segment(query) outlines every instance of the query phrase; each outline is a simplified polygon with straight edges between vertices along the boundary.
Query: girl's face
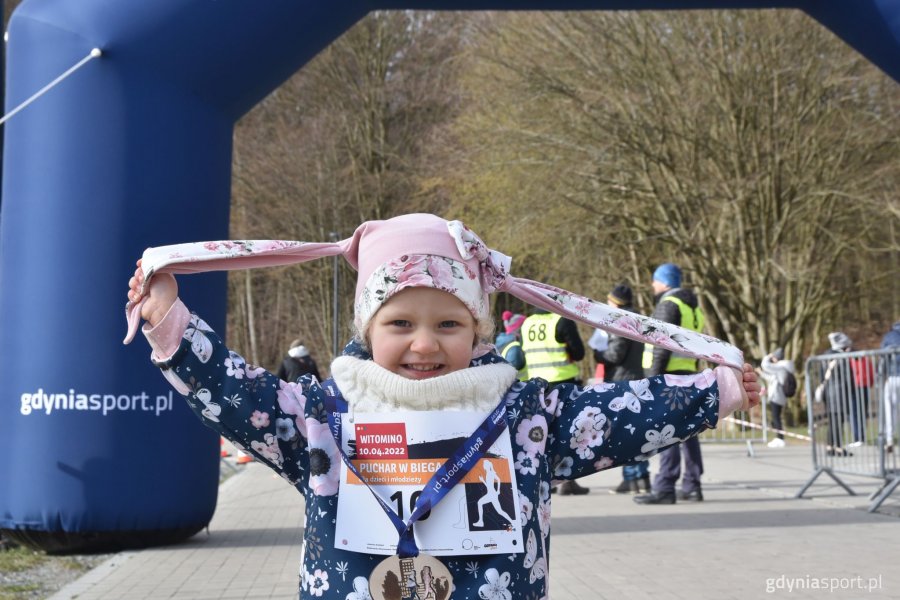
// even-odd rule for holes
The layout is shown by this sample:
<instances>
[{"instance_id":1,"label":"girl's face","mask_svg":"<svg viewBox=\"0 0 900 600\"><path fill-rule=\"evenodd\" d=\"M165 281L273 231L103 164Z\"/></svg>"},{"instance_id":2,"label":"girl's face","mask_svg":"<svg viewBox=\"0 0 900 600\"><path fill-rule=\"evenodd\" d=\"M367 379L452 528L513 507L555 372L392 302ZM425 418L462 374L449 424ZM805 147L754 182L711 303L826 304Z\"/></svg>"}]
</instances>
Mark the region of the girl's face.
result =
<instances>
[{"instance_id":1,"label":"girl's face","mask_svg":"<svg viewBox=\"0 0 900 600\"><path fill-rule=\"evenodd\" d=\"M385 303L373 317L368 329L369 342L374 362L392 372L410 379L425 379L448 374L468 367L476 340L474 317L460 300L449 293L431 288L417 287L401 291Z\"/></svg>"}]
</instances>

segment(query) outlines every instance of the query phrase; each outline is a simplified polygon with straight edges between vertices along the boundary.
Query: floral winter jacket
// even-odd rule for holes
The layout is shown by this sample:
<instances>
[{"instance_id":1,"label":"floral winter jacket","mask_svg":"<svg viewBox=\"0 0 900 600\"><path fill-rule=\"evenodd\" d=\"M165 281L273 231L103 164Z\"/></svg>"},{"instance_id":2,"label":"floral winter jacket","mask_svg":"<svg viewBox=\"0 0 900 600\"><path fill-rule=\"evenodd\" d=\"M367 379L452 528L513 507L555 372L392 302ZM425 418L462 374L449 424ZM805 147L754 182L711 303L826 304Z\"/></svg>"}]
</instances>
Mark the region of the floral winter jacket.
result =
<instances>
[{"instance_id":1,"label":"floral winter jacket","mask_svg":"<svg viewBox=\"0 0 900 600\"><path fill-rule=\"evenodd\" d=\"M518 383L515 370L493 352L476 358L467 369L425 381L406 380L379 367L353 344L332 364L332 374L347 402L358 411L483 409L485 415L505 396L507 425L514 455L525 552L517 554L469 555L440 557L453 576L452 598L498 600L545 598L548 594L551 481L572 479L637 460L644 460L668 446L715 426L721 410L731 412L733 400L719 401L718 369L687 376L666 375L624 383L607 383L581 388L566 383L551 390L541 378ZM324 388L311 376L302 377L295 383L284 382L265 370L248 365L242 357L226 348L221 339L196 315L190 315L179 300L161 324L145 332L154 349L154 360L204 423L256 457L296 487L306 499L306 521L300 581L301 597L357 600L370 598L367 578L384 556L356 553L334 548L340 457L328 427ZM733 397L735 382L723 380L722 385ZM176 348L178 331L184 334Z\"/></svg>"}]
</instances>

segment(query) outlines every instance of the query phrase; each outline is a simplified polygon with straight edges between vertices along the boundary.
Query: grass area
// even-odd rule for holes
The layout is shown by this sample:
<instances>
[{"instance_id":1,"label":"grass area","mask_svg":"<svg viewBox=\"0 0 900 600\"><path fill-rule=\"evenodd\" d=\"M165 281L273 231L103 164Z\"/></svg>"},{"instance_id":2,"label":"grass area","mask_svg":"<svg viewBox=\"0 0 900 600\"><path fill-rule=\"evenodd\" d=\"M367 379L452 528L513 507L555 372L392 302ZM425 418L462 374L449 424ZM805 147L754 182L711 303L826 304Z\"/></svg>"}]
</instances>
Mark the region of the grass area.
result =
<instances>
[{"instance_id":1,"label":"grass area","mask_svg":"<svg viewBox=\"0 0 900 600\"><path fill-rule=\"evenodd\" d=\"M23 547L17 547L4 551L0 552L0 572L5 573L17 572L33 568L49 560L45 554Z\"/></svg>"},{"instance_id":2,"label":"grass area","mask_svg":"<svg viewBox=\"0 0 900 600\"><path fill-rule=\"evenodd\" d=\"M42 587L38 584L11 584L9 585L0 585L0 600L20 600L23 598L28 598L33 597L35 593L39 592Z\"/></svg>"},{"instance_id":3,"label":"grass area","mask_svg":"<svg viewBox=\"0 0 900 600\"><path fill-rule=\"evenodd\" d=\"M5 550L0 550L0 600L34 600L47 597L106 559L110 555L74 555L66 556L48 555L41 551L37 551L24 547L16 546Z\"/></svg>"},{"instance_id":4,"label":"grass area","mask_svg":"<svg viewBox=\"0 0 900 600\"><path fill-rule=\"evenodd\" d=\"M0 573L4 574L0 582L0 600L16 600L35 597L42 587L40 583L9 582L10 575L36 568L51 560L47 555L22 547L17 547L0 552Z\"/></svg>"}]
</instances>

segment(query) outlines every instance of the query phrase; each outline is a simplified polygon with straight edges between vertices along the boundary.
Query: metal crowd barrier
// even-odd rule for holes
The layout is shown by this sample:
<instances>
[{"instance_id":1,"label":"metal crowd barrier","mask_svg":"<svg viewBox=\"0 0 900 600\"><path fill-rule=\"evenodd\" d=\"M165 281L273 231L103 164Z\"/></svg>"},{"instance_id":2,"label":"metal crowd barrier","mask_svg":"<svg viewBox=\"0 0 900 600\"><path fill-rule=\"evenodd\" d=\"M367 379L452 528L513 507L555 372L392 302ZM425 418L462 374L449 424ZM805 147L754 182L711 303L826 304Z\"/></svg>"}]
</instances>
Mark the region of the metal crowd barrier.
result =
<instances>
[{"instance_id":1,"label":"metal crowd barrier","mask_svg":"<svg viewBox=\"0 0 900 600\"><path fill-rule=\"evenodd\" d=\"M720 420L715 429L708 430L701 434L700 438L702 442L723 443L746 443L747 451L750 456L754 456L753 443L766 443L769 429L767 415L767 403L763 402L749 411L739 411Z\"/></svg>"},{"instance_id":2,"label":"metal crowd barrier","mask_svg":"<svg viewBox=\"0 0 900 600\"><path fill-rule=\"evenodd\" d=\"M852 496L856 494L838 475L849 475L879 478L884 483L870 498L869 512L875 511L900 484L900 410L900 348L828 354L810 357L805 366L807 399L814 473L795 497L801 497L824 472Z\"/></svg>"}]
</instances>

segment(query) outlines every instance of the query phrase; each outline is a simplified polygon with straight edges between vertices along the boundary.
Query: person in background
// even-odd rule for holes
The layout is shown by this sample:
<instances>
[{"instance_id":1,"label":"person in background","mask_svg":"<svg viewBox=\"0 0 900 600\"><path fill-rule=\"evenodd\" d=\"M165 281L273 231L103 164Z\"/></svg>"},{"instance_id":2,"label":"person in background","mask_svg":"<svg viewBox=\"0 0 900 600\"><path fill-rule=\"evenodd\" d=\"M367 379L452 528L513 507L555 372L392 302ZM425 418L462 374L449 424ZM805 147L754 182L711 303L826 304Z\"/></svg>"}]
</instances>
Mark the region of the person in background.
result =
<instances>
[{"instance_id":1,"label":"person in background","mask_svg":"<svg viewBox=\"0 0 900 600\"><path fill-rule=\"evenodd\" d=\"M785 385L789 377L796 377L794 362L784 358L784 352L782 348L776 348L773 352L764 357L761 364L761 373L766 382L767 400L772 415L771 420L772 426L776 432L776 436L767 445L772 448L779 448L785 446L783 431L782 413L787 404L787 397Z\"/></svg>"},{"instance_id":2,"label":"person in background","mask_svg":"<svg viewBox=\"0 0 900 600\"><path fill-rule=\"evenodd\" d=\"M609 334L604 330L596 328L587 342L587 346L593 350L596 356L597 352L602 353L608 348ZM593 377L588 381L588 385L593 385L597 383L606 381L606 371L604 363L597 361Z\"/></svg>"},{"instance_id":3,"label":"person in background","mask_svg":"<svg viewBox=\"0 0 900 600\"><path fill-rule=\"evenodd\" d=\"M839 390L833 385L825 385L833 413L836 408L840 414L834 424L836 428L832 441L843 437L843 421L849 414L850 428L853 441L845 445L849 448L861 447L864 443L866 417L868 410L868 393L874 379L874 368L868 357L854 357L839 365L841 372L836 380L834 376L826 378L826 382L841 380L843 384ZM852 341L844 332L832 332L827 335L833 352L854 352ZM839 405L833 397L840 397Z\"/></svg>"},{"instance_id":4,"label":"person in background","mask_svg":"<svg viewBox=\"0 0 900 600\"><path fill-rule=\"evenodd\" d=\"M875 381L875 372L874 365L869 357L865 356L849 358L854 387L854 395L850 400L850 415L851 429L854 441L847 446L852 447L859 447L865 444L867 436L867 426L869 411L870 390Z\"/></svg>"},{"instance_id":5,"label":"person in background","mask_svg":"<svg viewBox=\"0 0 900 600\"><path fill-rule=\"evenodd\" d=\"M825 402L826 411L828 418L828 425L826 441L826 453L830 456L851 456L850 452L844 448L844 425L849 409L848 405L851 401L848 396L852 379L848 361L835 357L823 365L824 372L815 393L815 402ZM843 332L832 332L828 334L830 349L822 355L836 355L851 351L852 343L851 339Z\"/></svg>"},{"instance_id":6,"label":"person in background","mask_svg":"<svg viewBox=\"0 0 900 600\"><path fill-rule=\"evenodd\" d=\"M521 381L528 380L525 357L522 347L520 329L526 318L525 316L507 310L502 313L504 332L499 334L494 342L497 352L518 371L517 378Z\"/></svg>"},{"instance_id":7,"label":"person in background","mask_svg":"<svg viewBox=\"0 0 900 600\"><path fill-rule=\"evenodd\" d=\"M703 472L702 458L699 438L693 437L680 444L672 446L660 453L660 470L654 481L652 492L634 497L635 502L641 504L676 504L675 484L682 477L682 488L678 498L685 501L703 501L700 478ZM697 296L692 290L681 287L682 277L681 269L673 263L664 263L654 271L651 283L656 304L652 317L664 322L674 324L696 332L702 331L705 321L704 315L698 304ZM643 361L644 376L651 377L663 374L688 375L698 372L698 361L688 356L678 354L659 346L645 346ZM686 407L686 399L675 399L673 403L685 402ZM684 461L683 478L681 468L682 456Z\"/></svg>"},{"instance_id":8,"label":"person in background","mask_svg":"<svg viewBox=\"0 0 900 600\"><path fill-rule=\"evenodd\" d=\"M539 378L546 380L550 385L550 389L560 384L569 383L581 385L579 361L584 358L585 350L574 321L556 314L543 310L538 310L526 319L522 326L522 342L528 374L528 379ZM567 480L551 491L558 491L560 495L586 495L590 490L573 480Z\"/></svg>"},{"instance_id":9,"label":"person in background","mask_svg":"<svg viewBox=\"0 0 900 600\"><path fill-rule=\"evenodd\" d=\"M288 354L283 360L277 371L277 375L281 380L294 383L302 376L307 374L311 374L315 377L317 381L321 381L321 377L317 365L306 346L302 344L301 340L295 339L289 347Z\"/></svg>"},{"instance_id":10,"label":"person in background","mask_svg":"<svg viewBox=\"0 0 900 600\"><path fill-rule=\"evenodd\" d=\"M602 350L594 349L593 356L598 363L604 365L604 381L613 382L639 380L643 378L642 359L645 344L621 336L610 334L607 339L606 347ZM649 468L649 462L645 460L623 466L623 481L609 492L615 494L632 494L651 491ZM628 285L618 284L607 296L607 305L633 313L633 291Z\"/></svg>"},{"instance_id":11,"label":"person in background","mask_svg":"<svg viewBox=\"0 0 900 600\"><path fill-rule=\"evenodd\" d=\"M900 406L900 354L896 354L893 358L886 363L887 373L884 388L884 407L885 423L884 427L886 450L889 453L893 452L895 444L894 435L894 426L898 418L898 406ZM881 349L895 349L900 351L900 321L896 321L884 336L881 343Z\"/></svg>"},{"instance_id":12,"label":"person in background","mask_svg":"<svg viewBox=\"0 0 900 600\"><path fill-rule=\"evenodd\" d=\"M540 309L524 320L521 335L529 378L539 377L554 385L565 383L581 384L579 361L584 358L585 349L574 321L556 314Z\"/></svg>"}]
</instances>

